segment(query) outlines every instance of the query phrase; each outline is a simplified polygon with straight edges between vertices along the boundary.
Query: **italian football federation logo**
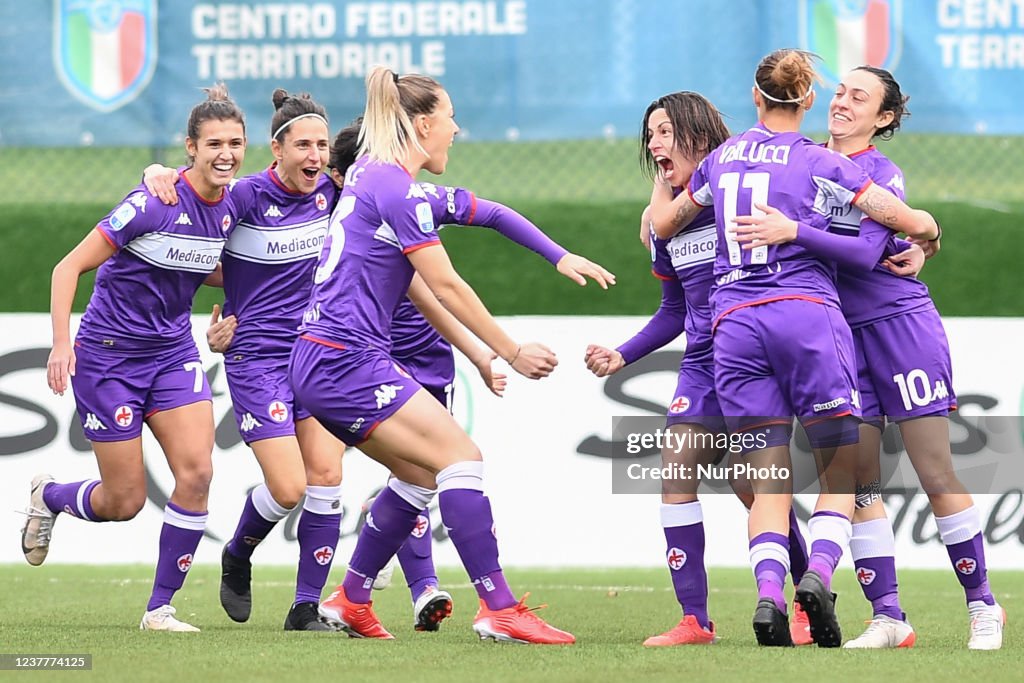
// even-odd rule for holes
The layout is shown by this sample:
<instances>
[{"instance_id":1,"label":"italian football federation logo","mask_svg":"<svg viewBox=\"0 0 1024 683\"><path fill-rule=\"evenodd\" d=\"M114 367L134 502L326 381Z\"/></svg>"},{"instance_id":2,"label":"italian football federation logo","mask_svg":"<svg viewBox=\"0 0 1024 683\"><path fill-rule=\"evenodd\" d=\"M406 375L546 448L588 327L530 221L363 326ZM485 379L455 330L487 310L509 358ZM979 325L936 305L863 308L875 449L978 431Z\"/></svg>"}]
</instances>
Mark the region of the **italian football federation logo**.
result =
<instances>
[{"instance_id":1,"label":"italian football federation logo","mask_svg":"<svg viewBox=\"0 0 1024 683\"><path fill-rule=\"evenodd\" d=\"M157 59L157 43L156 34L157 0L54 0L54 65L59 79L74 96L92 108L104 112L115 110L136 98L147 86L153 74Z\"/></svg>"},{"instance_id":2,"label":"italian football federation logo","mask_svg":"<svg viewBox=\"0 0 1024 683\"><path fill-rule=\"evenodd\" d=\"M868 65L892 71L897 66L902 50L902 0L800 0L800 46L823 57L820 72L830 86L836 84L845 73L858 66Z\"/></svg>"}]
</instances>

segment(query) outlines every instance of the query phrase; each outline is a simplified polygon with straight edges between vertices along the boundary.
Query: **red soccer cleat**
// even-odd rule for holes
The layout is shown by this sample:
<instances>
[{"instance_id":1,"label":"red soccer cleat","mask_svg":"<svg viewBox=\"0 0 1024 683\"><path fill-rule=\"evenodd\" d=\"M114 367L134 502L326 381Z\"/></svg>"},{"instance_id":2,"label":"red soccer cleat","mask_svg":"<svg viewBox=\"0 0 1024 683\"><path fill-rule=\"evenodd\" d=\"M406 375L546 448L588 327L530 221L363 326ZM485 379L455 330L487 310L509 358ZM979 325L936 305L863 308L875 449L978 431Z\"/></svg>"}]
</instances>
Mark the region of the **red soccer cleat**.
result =
<instances>
[{"instance_id":1,"label":"red soccer cleat","mask_svg":"<svg viewBox=\"0 0 1024 683\"><path fill-rule=\"evenodd\" d=\"M709 623L710 628L706 629L699 624L693 615L685 615L678 625L663 634L647 638L642 645L646 647L657 647L681 645L699 645L712 644L717 640L713 621Z\"/></svg>"},{"instance_id":2,"label":"red soccer cleat","mask_svg":"<svg viewBox=\"0 0 1024 683\"><path fill-rule=\"evenodd\" d=\"M553 627L535 614L534 610L546 607L546 604L536 608L528 608L524 602L529 595L528 592L517 605L508 608L497 610L490 610L484 601L480 601L480 608L474 620L473 629L483 641L489 638L501 642L511 642L523 644L543 644L566 645L575 643L575 638L572 634Z\"/></svg>"},{"instance_id":3,"label":"red soccer cleat","mask_svg":"<svg viewBox=\"0 0 1024 683\"><path fill-rule=\"evenodd\" d=\"M807 615L799 603L794 600L793 605L793 613L790 625L790 632L792 641L794 646L801 646L810 645L814 643L810 630L810 623Z\"/></svg>"},{"instance_id":4,"label":"red soccer cleat","mask_svg":"<svg viewBox=\"0 0 1024 683\"><path fill-rule=\"evenodd\" d=\"M372 609L372 601L364 604L350 602L343 587L339 586L324 602L319 605L318 612L326 623L346 632L350 637L359 638L394 639L393 635L386 630Z\"/></svg>"}]
</instances>

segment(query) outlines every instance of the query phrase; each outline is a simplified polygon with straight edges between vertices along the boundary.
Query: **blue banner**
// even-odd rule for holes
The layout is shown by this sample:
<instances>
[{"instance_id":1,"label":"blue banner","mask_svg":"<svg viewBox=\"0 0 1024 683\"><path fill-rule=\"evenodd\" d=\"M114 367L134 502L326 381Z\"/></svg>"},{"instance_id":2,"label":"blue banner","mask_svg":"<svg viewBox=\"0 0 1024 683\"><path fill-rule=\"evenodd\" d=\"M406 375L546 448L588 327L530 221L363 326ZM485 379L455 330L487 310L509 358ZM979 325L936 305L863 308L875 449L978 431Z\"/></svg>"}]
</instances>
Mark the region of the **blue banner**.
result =
<instances>
[{"instance_id":1,"label":"blue banner","mask_svg":"<svg viewBox=\"0 0 1024 683\"><path fill-rule=\"evenodd\" d=\"M756 64L763 55L778 47L803 47L821 54L824 82L805 128L823 131L827 98L839 74L865 62L891 69L911 98L908 132L1020 134L1024 131L1021 94L1024 90L1024 3L1012 0L503 0L260 2L202 2L192 0L55 0L0 5L0 144L43 146L162 146L180 143L189 109L203 97L200 88L222 79L246 112L253 143L267 139L273 88L310 92L329 109L335 129L363 111L365 72L376 63L436 77L450 91L465 140L536 140L633 136L647 102L667 92L685 89L701 91L725 113L732 129L754 122L750 90Z\"/></svg>"}]
</instances>

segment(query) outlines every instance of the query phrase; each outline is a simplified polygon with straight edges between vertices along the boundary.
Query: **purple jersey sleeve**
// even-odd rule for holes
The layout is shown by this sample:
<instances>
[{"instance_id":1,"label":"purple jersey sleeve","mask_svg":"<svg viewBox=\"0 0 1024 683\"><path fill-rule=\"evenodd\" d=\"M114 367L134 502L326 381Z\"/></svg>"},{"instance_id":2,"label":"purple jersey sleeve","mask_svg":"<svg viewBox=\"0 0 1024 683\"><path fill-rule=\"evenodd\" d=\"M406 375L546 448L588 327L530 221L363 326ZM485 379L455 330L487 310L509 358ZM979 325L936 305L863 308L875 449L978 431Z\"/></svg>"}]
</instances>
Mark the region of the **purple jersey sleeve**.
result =
<instances>
[{"instance_id":1,"label":"purple jersey sleeve","mask_svg":"<svg viewBox=\"0 0 1024 683\"><path fill-rule=\"evenodd\" d=\"M806 148L807 169L818 191L815 201L815 210L825 215L826 206L831 204L848 205L854 204L860 196L872 184L872 180L865 170L844 156L821 146L810 146Z\"/></svg>"},{"instance_id":2,"label":"purple jersey sleeve","mask_svg":"<svg viewBox=\"0 0 1024 683\"><path fill-rule=\"evenodd\" d=\"M115 249L120 250L139 236L159 229L162 225L167 210L160 201L148 193L144 186L140 186L132 192L112 211L97 224L97 228Z\"/></svg>"},{"instance_id":3,"label":"purple jersey sleeve","mask_svg":"<svg viewBox=\"0 0 1024 683\"><path fill-rule=\"evenodd\" d=\"M380 215L392 232L397 243L404 254L440 242L433 209L425 191L418 183L411 179L406 187L394 182L383 187L377 198ZM403 191L405 196L398 196Z\"/></svg>"},{"instance_id":4,"label":"purple jersey sleeve","mask_svg":"<svg viewBox=\"0 0 1024 683\"><path fill-rule=\"evenodd\" d=\"M239 179L233 179L229 185L230 195L238 216L246 217L252 214L256 206L257 200L257 185L253 180L256 176L249 176Z\"/></svg>"},{"instance_id":5,"label":"purple jersey sleeve","mask_svg":"<svg viewBox=\"0 0 1024 683\"><path fill-rule=\"evenodd\" d=\"M492 228L508 239L535 252L555 266L569 251L556 243L530 221L514 210L502 204L481 198L476 201L476 210L470 224Z\"/></svg>"},{"instance_id":6,"label":"purple jersey sleeve","mask_svg":"<svg viewBox=\"0 0 1024 683\"><path fill-rule=\"evenodd\" d=\"M684 332L687 312L683 287L675 275L667 277L659 275L655 270L655 274L662 282L662 300L658 309L642 330L617 348L626 363L630 364L671 342Z\"/></svg>"},{"instance_id":7,"label":"purple jersey sleeve","mask_svg":"<svg viewBox=\"0 0 1024 683\"><path fill-rule=\"evenodd\" d=\"M713 205L713 194L710 184L708 169L710 156L708 156L698 165L691 177L687 190L690 197L696 204L706 207Z\"/></svg>"},{"instance_id":8,"label":"purple jersey sleeve","mask_svg":"<svg viewBox=\"0 0 1024 683\"><path fill-rule=\"evenodd\" d=\"M845 267L860 270L870 270L879 262L892 234L890 230L872 220L868 219L862 222L859 236L841 235L822 230L803 224L799 224L795 243L820 258L833 261Z\"/></svg>"}]
</instances>

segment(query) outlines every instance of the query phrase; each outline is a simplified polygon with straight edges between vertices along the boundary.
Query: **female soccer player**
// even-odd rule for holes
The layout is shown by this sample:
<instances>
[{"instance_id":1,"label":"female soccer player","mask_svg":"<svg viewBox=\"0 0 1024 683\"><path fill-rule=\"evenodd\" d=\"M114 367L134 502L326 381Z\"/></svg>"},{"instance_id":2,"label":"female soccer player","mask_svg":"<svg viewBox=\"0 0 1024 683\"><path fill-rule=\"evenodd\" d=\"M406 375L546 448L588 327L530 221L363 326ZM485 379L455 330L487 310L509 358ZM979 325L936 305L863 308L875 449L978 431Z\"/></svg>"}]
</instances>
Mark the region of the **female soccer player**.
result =
<instances>
[{"instance_id":1,"label":"female soccer player","mask_svg":"<svg viewBox=\"0 0 1024 683\"><path fill-rule=\"evenodd\" d=\"M873 603L873 618L865 632L843 646L849 648L891 648L912 646L917 639L900 606L895 568L893 531L882 506L879 458L885 417L898 423L905 447L926 491L956 575L965 591L970 619L969 649L1000 649L1004 614L992 595L987 581L980 515L953 469L949 440L948 412L955 409L950 356L944 328L925 284L913 278L897 277L879 262L901 250L892 231L872 221L861 221L858 210L845 214L833 214L831 233L816 233L818 253L839 260L838 289L845 317L852 329L857 352L859 389L865 422L861 427L856 506L850 552L865 596ZM906 98L890 72L865 65L848 73L839 84L829 106L829 148L845 155L867 171L874 181L902 199L905 191L903 172L871 144L873 138L891 139L907 114ZM767 226L738 229L738 240L759 239L775 243L799 231L781 222L777 230ZM869 245L865 256L850 262L850 256L865 251L858 243ZM915 351L909 355L904 342L915 339Z\"/></svg>"},{"instance_id":2,"label":"female soccer player","mask_svg":"<svg viewBox=\"0 0 1024 683\"><path fill-rule=\"evenodd\" d=\"M797 599L808 615L812 637L819 646L838 647L841 637L830 594L831 575L849 541L854 503L854 473L859 409L855 385L853 339L840 311L832 267L792 244L774 248L752 241L753 249L743 250L733 235L736 216L751 212L756 204L770 205L821 230L828 220L813 209L827 196L862 207L873 217L915 236L935 238L938 227L926 212L914 212L887 191L874 187L865 173L850 161L819 147L797 133L805 111L813 104L815 73L808 54L795 50L777 50L763 59L756 70L753 97L761 123L714 150L695 170L687 192L673 200L670 186L663 181L654 188L651 209L656 233L661 239L673 237L703 206L714 205L718 238L715 268L716 288L712 294L716 390L730 431L747 433L758 446L745 456L754 467L789 464L790 415L799 418L822 462L822 492L809 526L812 542L809 566L797 590ZM753 481L754 500L749 522L751 561L758 584L759 600L753 623L758 642L766 646L791 644L782 591L788 558L789 482Z\"/></svg>"},{"instance_id":3,"label":"female soccer player","mask_svg":"<svg viewBox=\"0 0 1024 683\"><path fill-rule=\"evenodd\" d=\"M653 236L645 219L646 243L651 251L653 273L662 283L662 303L646 327L614 351L595 345L588 346L585 359L588 368L598 377L610 375L645 356L686 332L687 344L667 418L668 430L689 433L682 443L699 444L725 430L714 388L710 293L717 240L713 210L707 207L691 222L691 227L667 241ZM704 533L703 518L695 480L672 482L671 490L663 488L661 514L666 541L666 555L676 596L684 615L677 626L663 634L646 639L646 647L714 643L715 633L707 611L707 580L704 562ZM641 124L641 168L652 181L662 167L675 193L683 190L698 162L730 136L715 106L695 92L678 92L660 98L649 105ZM806 549L795 516L791 514L789 539L790 565L794 587L798 584L807 563ZM696 463L711 461L720 454L716 448L695 448L678 452L667 450L662 453L664 464L678 463L696 471ZM795 642L811 643L805 614L797 608L792 629Z\"/></svg>"},{"instance_id":4,"label":"female soccer player","mask_svg":"<svg viewBox=\"0 0 1024 683\"><path fill-rule=\"evenodd\" d=\"M55 517L61 511L92 522L132 520L147 501L141 432L145 420L162 447L176 483L165 510L153 590L140 625L143 630L196 631L200 629L177 619L170 601L187 576L206 523L214 434L211 394L191 332L190 312L195 291L215 269L222 249L236 222L234 207L225 190L243 161L246 142L243 115L221 84L207 90L207 100L191 109L185 142L191 165L184 171L181 201L175 208L162 205L140 185L53 269L51 304L54 343L47 366L48 385L61 396L71 383L80 419L97 458L101 479L59 484L48 474L34 477L22 542L27 562L37 566L46 559ZM69 334L71 305L80 275L99 267L96 284L73 346Z\"/></svg>"},{"instance_id":5,"label":"female soccer player","mask_svg":"<svg viewBox=\"0 0 1024 683\"><path fill-rule=\"evenodd\" d=\"M436 482L442 518L482 601L473 628L483 638L550 644L575 642L573 635L551 627L512 594L500 568L489 501L482 492L482 466L479 450L451 417L389 354L392 313L407 291L414 271L461 322L518 372L533 379L548 375L558 362L552 351L537 343L517 344L500 328L470 288L456 275L438 238L430 205L414 178L421 168L439 174L447 164L447 151L458 129L449 96L435 80L415 74L401 77L380 66L369 73L360 151L366 153L346 173L345 183L314 278L313 293L302 335L293 350L290 375L297 398L333 433L388 467L396 477L374 501L342 585L321 606L321 614L357 635L388 638L368 599L374 576L407 539Z\"/></svg>"}]
</instances>

